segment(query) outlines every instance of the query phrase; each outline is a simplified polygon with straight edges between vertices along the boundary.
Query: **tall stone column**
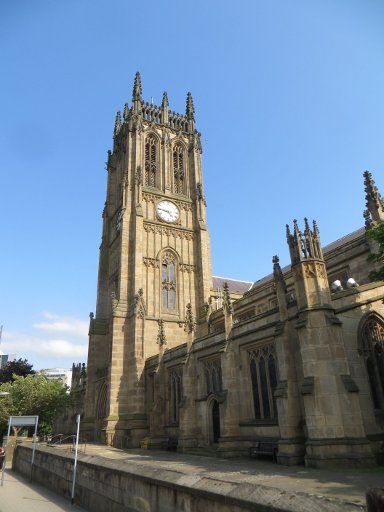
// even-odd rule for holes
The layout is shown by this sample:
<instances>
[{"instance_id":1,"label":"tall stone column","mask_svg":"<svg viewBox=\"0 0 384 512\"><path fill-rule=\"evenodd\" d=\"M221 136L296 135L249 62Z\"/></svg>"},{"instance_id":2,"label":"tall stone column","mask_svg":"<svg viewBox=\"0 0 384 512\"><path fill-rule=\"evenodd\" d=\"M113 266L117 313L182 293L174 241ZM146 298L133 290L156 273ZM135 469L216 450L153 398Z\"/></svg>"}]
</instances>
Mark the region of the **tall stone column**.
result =
<instances>
[{"instance_id":1,"label":"tall stone column","mask_svg":"<svg viewBox=\"0 0 384 512\"><path fill-rule=\"evenodd\" d=\"M239 360L237 348L234 344L232 337L233 321L233 307L231 303L228 284L224 282L223 293L223 306L225 325L226 346L221 357L221 366L223 387L224 389L222 399L220 406L220 430L219 451L224 457L238 456L241 452L241 445L239 441L240 428L239 427L239 381L238 377L239 365Z\"/></svg>"},{"instance_id":2,"label":"tall stone column","mask_svg":"<svg viewBox=\"0 0 384 512\"><path fill-rule=\"evenodd\" d=\"M178 445L179 451L188 451L188 449L197 447L199 438L201 438L201 430L197 420L196 402L197 396L197 360L192 347L196 326L191 303L186 305L186 314L184 326L184 330L187 338L187 347L188 353L183 368L183 397L180 404L179 413L179 432Z\"/></svg>"},{"instance_id":3,"label":"tall stone column","mask_svg":"<svg viewBox=\"0 0 384 512\"><path fill-rule=\"evenodd\" d=\"M299 349L297 336L288 317L286 284L280 266L278 256L273 257L273 270L275 286L279 309L280 319L275 331L275 346L279 372L279 381L274 394L277 403L279 427L281 436L277 458L279 463L289 465L303 463L305 452L305 440L302 427L303 418L301 408L297 374L295 363L295 357Z\"/></svg>"},{"instance_id":4,"label":"tall stone column","mask_svg":"<svg viewBox=\"0 0 384 512\"><path fill-rule=\"evenodd\" d=\"M311 230L305 218L305 231L301 233L295 220L293 235L287 225L287 237L293 270L298 310L298 319L296 325L299 340L302 365L303 379L301 385L301 393L304 399L305 427L307 436L305 461L307 466L324 467L333 465L356 466L365 466L374 464L369 442L365 434L358 397L358 388L351 377L343 339L341 323L332 307L326 269L320 243L319 233L315 221Z\"/></svg>"}]
</instances>

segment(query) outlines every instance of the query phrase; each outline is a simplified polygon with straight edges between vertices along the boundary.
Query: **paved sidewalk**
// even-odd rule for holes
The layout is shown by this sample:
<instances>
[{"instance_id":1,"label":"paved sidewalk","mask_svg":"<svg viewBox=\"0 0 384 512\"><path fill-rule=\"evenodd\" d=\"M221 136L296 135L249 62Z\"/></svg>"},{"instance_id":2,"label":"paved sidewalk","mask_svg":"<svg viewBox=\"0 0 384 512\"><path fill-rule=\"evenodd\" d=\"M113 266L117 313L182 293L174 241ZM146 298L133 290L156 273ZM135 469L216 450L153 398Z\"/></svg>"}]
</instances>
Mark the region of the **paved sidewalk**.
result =
<instances>
[{"instance_id":1,"label":"paved sidewalk","mask_svg":"<svg viewBox=\"0 0 384 512\"><path fill-rule=\"evenodd\" d=\"M31 483L26 479L8 468L5 470L4 486L0 488L0 512L75 512L85 510L75 505L73 507L69 501L65 499L37 484Z\"/></svg>"}]
</instances>

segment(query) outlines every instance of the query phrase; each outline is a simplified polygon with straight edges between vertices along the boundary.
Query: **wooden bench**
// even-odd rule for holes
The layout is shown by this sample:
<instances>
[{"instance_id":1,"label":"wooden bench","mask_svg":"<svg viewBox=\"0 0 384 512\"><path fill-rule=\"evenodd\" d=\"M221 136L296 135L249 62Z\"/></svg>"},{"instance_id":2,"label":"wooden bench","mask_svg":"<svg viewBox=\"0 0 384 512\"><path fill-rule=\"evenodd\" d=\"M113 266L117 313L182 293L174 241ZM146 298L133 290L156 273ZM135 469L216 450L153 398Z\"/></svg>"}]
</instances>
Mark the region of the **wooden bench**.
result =
<instances>
[{"instance_id":1,"label":"wooden bench","mask_svg":"<svg viewBox=\"0 0 384 512\"><path fill-rule=\"evenodd\" d=\"M178 446L178 439L176 438L170 437L163 441L161 445L162 449L164 449L168 451L176 451Z\"/></svg>"},{"instance_id":2,"label":"wooden bench","mask_svg":"<svg viewBox=\"0 0 384 512\"><path fill-rule=\"evenodd\" d=\"M277 442L273 441L257 441L250 447L249 452L251 458L258 458L259 455L271 456L274 462L277 462L277 458L278 448Z\"/></svg>"}]
</instances>

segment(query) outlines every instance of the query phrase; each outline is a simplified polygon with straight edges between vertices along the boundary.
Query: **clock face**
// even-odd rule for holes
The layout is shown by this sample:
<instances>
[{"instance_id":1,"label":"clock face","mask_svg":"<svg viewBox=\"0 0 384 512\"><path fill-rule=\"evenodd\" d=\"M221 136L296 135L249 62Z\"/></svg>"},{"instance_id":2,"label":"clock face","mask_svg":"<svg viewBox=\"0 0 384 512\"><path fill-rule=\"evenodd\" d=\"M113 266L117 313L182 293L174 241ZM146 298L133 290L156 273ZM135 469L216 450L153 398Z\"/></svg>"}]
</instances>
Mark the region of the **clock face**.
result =
<instances>
[{"instance_id":1,"label":"clock face","mask_svg":"<svg viewBox=\"0 0 384 512\"><path fill-rule=\"evenodd\" d=\"M160 201L157 205L157 213L160 219L166 222L174 223L175 221L176 223L179 218L179 210L178 208L173 202L164 200L165 201Z\"/></svg>"}]
</instances>

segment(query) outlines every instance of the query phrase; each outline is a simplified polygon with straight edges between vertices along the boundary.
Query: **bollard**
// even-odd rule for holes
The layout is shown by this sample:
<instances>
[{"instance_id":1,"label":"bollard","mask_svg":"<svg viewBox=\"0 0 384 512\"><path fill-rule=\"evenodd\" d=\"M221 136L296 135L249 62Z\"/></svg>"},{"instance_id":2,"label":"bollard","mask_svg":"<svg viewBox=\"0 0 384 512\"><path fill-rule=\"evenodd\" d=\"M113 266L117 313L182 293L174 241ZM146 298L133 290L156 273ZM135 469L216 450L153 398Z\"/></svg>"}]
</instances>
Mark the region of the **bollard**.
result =
<instances>
[{"instance_id":1,"label":"bollard","mask_svg":"<svg viewBox=\"0 0 384 512\"><path fill-rule=\"evenodd\" d=\"M384 488L371 488L367 490L366 494L367 512L384 512Z\"/></svg>"}]
</instances>

